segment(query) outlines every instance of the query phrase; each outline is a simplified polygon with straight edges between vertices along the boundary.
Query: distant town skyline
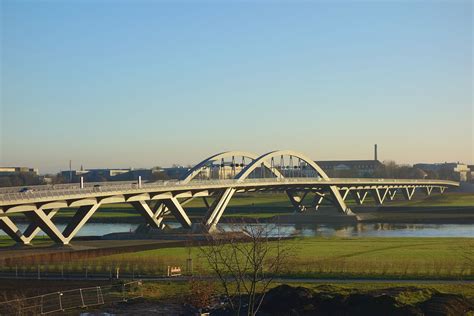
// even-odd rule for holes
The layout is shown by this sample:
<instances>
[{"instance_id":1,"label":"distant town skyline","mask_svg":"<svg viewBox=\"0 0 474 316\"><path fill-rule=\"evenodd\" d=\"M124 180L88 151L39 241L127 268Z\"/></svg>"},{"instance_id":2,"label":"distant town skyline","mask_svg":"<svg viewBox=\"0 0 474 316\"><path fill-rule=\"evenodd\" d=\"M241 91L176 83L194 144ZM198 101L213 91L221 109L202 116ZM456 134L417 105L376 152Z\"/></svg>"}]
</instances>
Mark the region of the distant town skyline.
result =
<instances>
[{"instance_id":1,"label":"distant town skyline","mask_svg":"<svg viewBox=\"0 0 474 316\"><path fill-rule=\"evenodd\" d=\"M193 162L184 164L173 163L169 165L164 165L158 164L146 166L129 166L121 165L120 167L103 165L99 166L87 166L79 162L69 161L67 168L62 168L55 170L48 170L44 171L40 170L34 166L0 166L0 167L15 167L34 168L37 174L55 174L63 172L67 172L72 169L76 171L83 170L143 170L157 167L164 168L181 168L179 167L188 168L194 166L207 157L203 157ZM375 160L382 162L380 163L393 161L400 165L408 165L412 166L418 164L424 164L427 162L421 161L410 163L402 163L395 161L392 159L375 159L373 151L372 158L348 159L316 160L317 163L322 163L326 162L330 163L343 162L365 162ZM444 165L442 164L459 163L469 165L469 163L461 161L435 161L437 162L428 163L428 165L437 164ZM69 163L71 163L70 169L69 167Z\"/></svg>"},{"instance_id":2,"label":"distant town skyline","mask_svg":"<svg viewBox=\"0 0 474 316\"><path fill-rule=\"evenodd\" d=\"M0 126L0 166L25 166L37 168L43 173L69 169L69 159L75 168L133 168L194 164L214 153L229 150L241 150L259 153L277 149L291 149L302 152L316 160L373 159L373 144L379 144L379 160L393 160L399 163L463 162L474 165L474 139L472 55L472 1L428 2L232 2L221 4L216 2L88 1L18 1L2 0L1 4Z\"/></svg>"}]
</instances>

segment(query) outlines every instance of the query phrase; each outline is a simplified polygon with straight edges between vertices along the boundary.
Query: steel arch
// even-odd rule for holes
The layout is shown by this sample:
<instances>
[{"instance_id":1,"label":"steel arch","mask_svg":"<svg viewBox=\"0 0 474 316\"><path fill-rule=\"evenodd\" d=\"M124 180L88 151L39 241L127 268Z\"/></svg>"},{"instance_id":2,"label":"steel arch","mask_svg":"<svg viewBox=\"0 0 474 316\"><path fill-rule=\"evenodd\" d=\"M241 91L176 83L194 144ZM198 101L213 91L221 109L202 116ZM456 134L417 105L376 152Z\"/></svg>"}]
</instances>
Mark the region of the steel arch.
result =
<instances>
[{"instance_id":1,"label":"steel arch","mask_svg":"<svg viewBox=\"0 0 474 316\"><path fill-rule=\"evenodd\" d=\"M260 167L262 163L267 167L269 159L279 156L292 156L300 159L305 162L309 165L325 180L329 180L329 178L325 172L312 160L304 154L295 151L287 150L276 150L278 151L273 151L262 155L254 160L248 165L238 174L237 174L235 178L241 180L245 180L256 168Z\"/></svg>"},{"instance_id":2,"label":"steel arch","mask_svg":"<svg viewBox=\"0 0 474 316\"><path fill-rule=\"evenodd\" d=\"M205 159L196 165L187 172L180 181L183 183L187 183L196 177L202 170L206 166L211 162L216 161L220 159L234 157L243 157L248 158L253 161L249 165L256 159L258 158L258 155L253 153L241 151L228 151L226 152L222 152L211 156ZM283 175L277 170L272 170L276 177L283 177ZM263 163L268 169L272 169L268 162ZM236 177L237 179L237 174Z\"/></svg>"},{"instance_id":3,"label":"steel arch","mask_svg":"<svg viewBox=\"0 0 474 316\"><path fill-rule=\"evenodd\" d=\"M318 165L311 159L307 156L301 153L295 151L289 150L277 150L262 155L254 160L241 171L235 178L241 181L245 180L254 170L263 164L266 165L269 159L280 156L292 156L297 158L307 163L311 167L325 180L331 180L328 176L322 169L319 165ZM337 187L335 186L329 186L331 193L334 198L334 203L339 209L343 213L347 215L353 215L353 212L347 206Z\"/></svg>"}]
</instances>

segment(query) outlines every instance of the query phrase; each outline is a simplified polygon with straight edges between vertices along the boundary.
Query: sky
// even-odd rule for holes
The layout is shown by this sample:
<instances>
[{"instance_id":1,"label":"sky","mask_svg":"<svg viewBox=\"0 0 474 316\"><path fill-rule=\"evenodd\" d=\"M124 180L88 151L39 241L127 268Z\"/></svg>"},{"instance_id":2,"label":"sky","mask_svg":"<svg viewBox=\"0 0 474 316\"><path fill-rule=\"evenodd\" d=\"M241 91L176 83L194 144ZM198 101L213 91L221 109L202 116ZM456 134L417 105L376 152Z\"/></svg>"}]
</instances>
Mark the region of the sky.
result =
<instances>
[{"instance_id":1,"label":"sky","mask_svg":"<svg viewBox=\"0 0 474 316\"><path fill-rule=\"evenodd\" d=\"M1 37L0 58L0 165L38 167L42 173L69 169L69 159L75 168L130 167L134 168L194 164L212 154L228 150L238 150L262 153L277 149L291 149L302 152L316 160L347 159L373 159L373 144L378 143L380 160L393 160L400 163L459 161L474 164L473 73L473 1L467 1L229 1L124 1L102 0L40 1L0 0Z\"/></svg>"}]
</instances>

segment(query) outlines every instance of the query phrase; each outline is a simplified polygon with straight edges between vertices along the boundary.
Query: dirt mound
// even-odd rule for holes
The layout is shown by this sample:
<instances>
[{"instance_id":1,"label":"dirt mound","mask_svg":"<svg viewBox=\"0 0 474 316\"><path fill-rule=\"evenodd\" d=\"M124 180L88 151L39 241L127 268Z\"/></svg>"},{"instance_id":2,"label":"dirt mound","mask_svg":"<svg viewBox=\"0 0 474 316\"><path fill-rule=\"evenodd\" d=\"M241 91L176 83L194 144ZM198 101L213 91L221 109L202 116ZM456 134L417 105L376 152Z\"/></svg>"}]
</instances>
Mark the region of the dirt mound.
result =
<instances>
[{"instance_id":1,"label":"dirt mound","mask_svg":"<svg viewBox=\"0 0 474 316\"><path fill-rule=\"evenodd\" d=\"M396 316L397 315L403 316L404 315L420 315L418 310L409 306L400 306L394 297L387 295L379 295L375 296L371 294L351 294L344 300L342 307L342 312L347 315L383 315L383 314Z\"/></svg>"},{"instance_id":2,"label":"dirt mound","mask_svg":"<svg viewBox=\"0 0 474 316\"><path fill-rule=\"evenodd\" d=\"M371 315L415 316L432 315L437 316L464 315L474 308L471 302L458 295L435 293L429 298L422 302L415 305L409 305L401 304L391 292L395 294L401 291L406 292L408 288L402 289L386 290L374 292L341 294L324 292L317 292L307 288L301 287L294 287L287 285L281 285L268 291L261 308L261 314L270 315L354 315L372 316ZM418 288L413 291L419 292Z\"/></svg>"},{"instance_id":3,"label":"dirt mound","mask_svg":"<svg viewBox=\"0 0 474 316\"><path fill-rule=\"evenodd\" d=\"M266 295L262 304L262 309L275 315L279 315L280 311L287 314L294 310L298 310L308 305L312 304L313 297L313 293L310 289L302 287L294 287L284 284L283 284L268 291Z\"/></svg>"},{"instance_id":4,"label":"dirt mound","mask_svg":"<svg viewBox=\"0 0 474 316\"><path fill-rule=\"evenodd\" d=\"M420 309L422 310L425 315L440 316L451 316L466 315L469 311L474 312L474 308L473 304L466 299L462 297L457 295L449 294L436 293L429 299L419 304Z\"/></svg>"},{"instance_id":5,"label":"dirt mound","mask_svg":"<svg viewBox=\"0 0 474 316\"><path fill-rule=\"evenodd\" d=\"M395 299L392 297L385 295L374 296L369 294L351 294L346 296L332 293L326 293L322 292L316 293L309 289L302 287L292 287L288 285L282 285L269 290L262 305L261 311L273 315L366 315L421 315L417 311L408 307L399 307Z\"/></svg>"}]
</instances>

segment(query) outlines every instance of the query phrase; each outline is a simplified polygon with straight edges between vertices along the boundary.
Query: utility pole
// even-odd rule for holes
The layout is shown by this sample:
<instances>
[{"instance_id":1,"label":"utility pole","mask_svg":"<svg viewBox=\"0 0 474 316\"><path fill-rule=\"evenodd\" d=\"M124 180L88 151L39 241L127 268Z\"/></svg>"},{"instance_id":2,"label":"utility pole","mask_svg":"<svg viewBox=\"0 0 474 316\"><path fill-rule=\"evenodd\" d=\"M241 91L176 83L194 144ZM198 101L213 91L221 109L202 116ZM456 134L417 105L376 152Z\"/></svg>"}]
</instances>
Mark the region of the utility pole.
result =
<instances>
[{"instance_id":1,"label":"utility pole","mask_svg":"<svg viewBox=\"0 0 474 316\"><path fill-rule=\"evenodd\" d=\"M70 183L72 183L72 160L69 160L69 171L70 179Z\"/></svg>"}]
</instances>

